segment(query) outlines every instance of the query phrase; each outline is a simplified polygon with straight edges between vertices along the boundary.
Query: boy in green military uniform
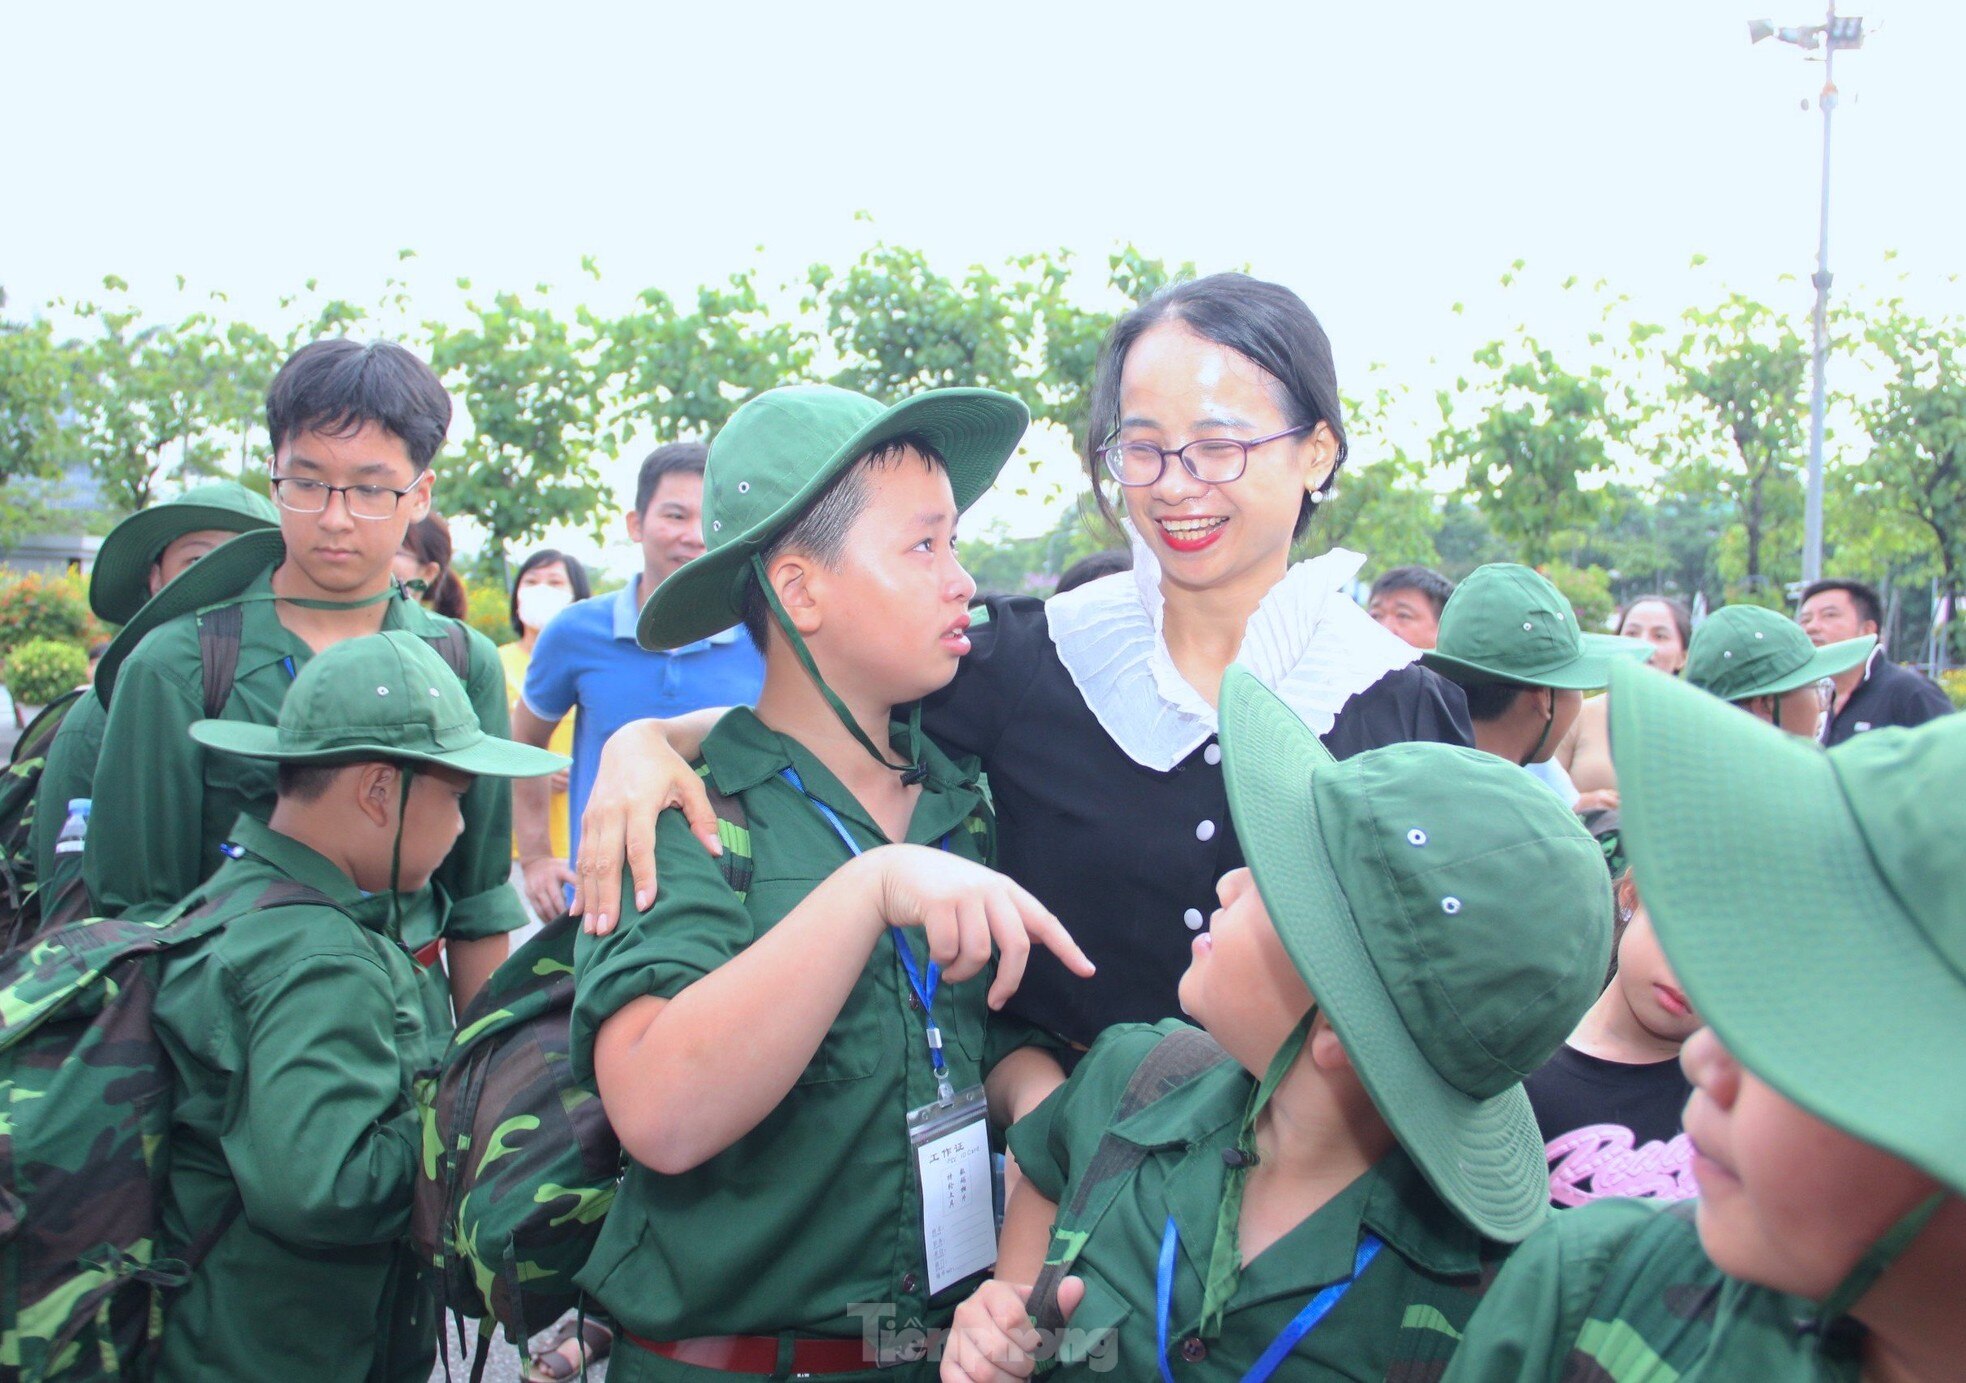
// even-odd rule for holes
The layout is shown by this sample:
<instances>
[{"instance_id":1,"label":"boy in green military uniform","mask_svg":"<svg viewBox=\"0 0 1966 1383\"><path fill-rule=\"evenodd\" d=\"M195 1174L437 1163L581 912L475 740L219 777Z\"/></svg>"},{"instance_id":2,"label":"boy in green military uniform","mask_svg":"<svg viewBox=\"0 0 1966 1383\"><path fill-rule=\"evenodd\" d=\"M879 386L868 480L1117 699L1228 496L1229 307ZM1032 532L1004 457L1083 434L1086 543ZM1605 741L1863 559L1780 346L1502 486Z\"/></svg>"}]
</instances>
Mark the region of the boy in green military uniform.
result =
<instances>
[{"instance_id":1,"label":"boy in green military uniform","mask_svg":"<svg viewBox=\"0 0 1966 1383\"><path fill-rule=\"evenodd\" d=\"M1541 778L1551 772L1550 760L1582 708L1582 692L1604 686L1614 663L1646 659L1651 647L1641 641L1580 632L1569 603L1545 576L1521 564L1495 563L1479 567L1456 588L1443 609L1436 646L1421 655L1421 661L1464 689L1478 748L1530 769Z\"/></svg>"},{"instance_id":2,"label":"boy in green military uniform","mask_svg":"<svg viewBox=\"0 0 1966 1383\"><path fill-rule=\"evenodd\" d=\"M411 1082L431 1057L416 965L398 933L400 894L422 888L467 825L460 809L476 777L540 776L566 766L565 757L488 736L458 680L423 639L398 631L339 642L300 672L274 727L226 720L196 722L189 732L212 751L277 766L279 790L269 823L241 812L223 848L224 863L192 899L228 910L224 928L164 962L154 1019L176 1069L167 1228L179 1248L218 1236L168 1308L158 1369L162 1380L261 1379L275 1373L311 1383L424 1380L434 1358L434 1307L405 1240L420 1131Z\"/></svg>"},{"instance_id":3,"label":"boy in green military uniform","mask_svg":"<svg viewBox=\"0 0 1966 1383\"><path fill-rule=\"evenodd\" d=\"M113 625L127 625L147 601L217 547L240 533L278 527L279 513L267 498L236 483L220 481L193 488L125 519L103 540L90 575L89 600L97 617ZM103 702L92 692L81 697L67 713L48 752L43 775L37 787L32 841L38 881L50 899L82 886L82 852L57 853L55 847L71 800L90 797L107 718ZM83 914L99 911L84 905Z\"/></svg>"},{"instance_id":4,"label":"boy in green military uniform","mask_svg":"<svg viewBox=\"0 0 1966 1383\"><path fill-rule=\"evenodd\" d=\"M1220 881L1221 905L1180 984L1181 1005L1207 1030L1207 1058L1161 1076L1162 1051L1199 1036L1180 1022L1109 1029L1061 1089L1009 1133L1023 1176L1006 1213L998 1278L960 1309L942 1370L944 1381L1022 1378L1049 1359L1062 1377L1117 1370L1124 1379L1264 1379L1288 1362L1290 1378L1427 1378L1445 1362L1497 1262L1546 1215L1547 1181L1541 1141L1520 1081L1556 1049L1597 994L1609 955L1610 885L1597 848L1572 814L1526 775L1482 752L1430 743L1391 745L1337 763L1279 698L1233 667L1222 684L1221 735L1229 800L1249 864ZM1047 1318L1051 1285L1069 1327L1041 1337L1025 1313ZM1165 1093L1144 1102L1134 1094L1143 1078Z\"/></svg>"},{"instance_id":5,"label":"boy in green military uniform","mask_svg":"<svg viewBox=\"0 0 1966 1383\"><path fill-rule=\"evenodd\" d=\"M271 480L281 528L242 536L220 547L169 586L132 622L142 639L128 655L129 631L104 659L96 680L109 708L84 871L90 893L103 911L138 917L154 916L196 887L220 863L219 847L241 811L265 820L275 800L271 766L205 753L185 732L202 715L215 673L212 632L226 626L237 642L221 716L271 726L300 670L319 652L347 638L398 628L434 640L461 641L466 690L486 732L503 736L509 725L502 669L490 640L425 609L396 586L390 565L408 524L428 511L434 478L429 467L450 423L450 401L430 368L398 345L331 340L305 346L285 363L268 391L267 422L273 449ZM431 1019L453 1005L460 1011L507 952L506 933L525 924L524 909L508 885L510 785L487 778L465 800L465 835L406 917L406 937L431 969ZM451 993L442 994L438 943L446 945Z\"/></svg>"},{"instance_id":6,"label":"boy in green military uniform","mask_svg":"<svg viewBox=\"0 0 1966 1383\"><path fill-rule=\"evenodd\" d=\"M1952 721L1867 735L1823 753L1654 674L1621 670L1613 684L1612 733L1628 845L1661 943L1689 996L1709 1025L1688 1042L1681 1059L1696 1090L1685 1112L1701 1199L1661 1211L1648 1202L1605 1201L1560 1215L1512 1259L1473 1319L1449 1380L1598 1379L1613 1383L1779 1383L1789 1380L1957 1380L1966 1349L1960 1282L1966 1259L1966 1028L1966 817L1957 788L1966 772L1966 728Z\"/></svg>"},{"instance_id":7,"label":"boy in green military uniform","mask_svg":"<svg viewBox=\"0 0 1966 1383\"><path fill-rule=\"evenodd\" d=\"M920 1378L932 1375L923 1328L939 1327L996 1255L984 1099L1001 1124L1062 1077L1050 1055L1020 1045L991 1015L1015 987L1031 942L1049 947L1082 975L1092 968L1051 916L1019 886L988 869L993 825L973 764L958 764L891 713L948 682L965 651L972 583L953 553L957 515L986 490L1022 435L1029 415L1016 400L982 389L935 390L890 408L842 389L774 389L740 408L711 446L704 491L707 552L666 579L643 610L639 637L647 647L678 647L743 619L766 652L766 681L756 709L730 711L702 744L702 771L719 796L741 805L751 877L736 887L673 811L655 822L661 885L651 905L605 936L580 938L572 1044L576 1073L592 1070L608 1115L633 1161L580 1282L621 1327L609 1368L616 1382L739 1375Z\"/></svg>"},{"instance_id":8,"label":"boy in green military uniform","mask_svg":"<svg viewBox=\"0 0 1966 1383\"><path fill-rule=\"evenodd\" d=\"M1729 605L1703 620L1689 644L1684 680L1795 736L1820 741L1834 705L1834 677L1866 661L1878 641L1872 634L1817 647L1795 623L1775 611L1752 605Z\"/></svg>"}]
</instances>

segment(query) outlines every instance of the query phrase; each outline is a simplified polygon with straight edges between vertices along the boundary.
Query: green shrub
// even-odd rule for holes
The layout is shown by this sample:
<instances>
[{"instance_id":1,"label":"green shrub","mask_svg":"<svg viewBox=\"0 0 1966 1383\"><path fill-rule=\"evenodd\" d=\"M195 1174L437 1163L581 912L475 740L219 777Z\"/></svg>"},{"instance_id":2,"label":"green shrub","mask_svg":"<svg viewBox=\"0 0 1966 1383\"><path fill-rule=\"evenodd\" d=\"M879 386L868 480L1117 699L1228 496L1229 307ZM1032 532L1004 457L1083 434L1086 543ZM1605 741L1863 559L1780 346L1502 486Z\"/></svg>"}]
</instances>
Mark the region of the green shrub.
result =
<instances>
[{"instance_id":1,"label":"green shrub","mask_svg":"<svg viewBox=\"0 0 1966 1383\"><path fill-rule=\"evenodd\" d=\"M31 640L42 639L83 646L105 636L106 630L89 609L84 581L78 574L48 577L38 573L12 574L0 574L0 654Z\"/></svg>"},{"instance_id":2,"label":"green shrub","mask_svg":"<svg viewBox=\"0 0 1966 1383\"><path fill-rule=\"evenodd\" d=\"M1608 573L1598 566L1577 567L1559 560L1552 560L1540 570L1571 604L1581 629L1588 632L1602 632L1615 607L1615 601L1610 590Z\"/></svg>"},{"instance_id":3,"label":"green shrub","mask_svg":"<svg viewBox=\"0 0 1966 1383\"><path fill-rule=\"evenodd\" d=\"M467 588L467 623L500 646L512 642L517 638L511 624L508 597L492 582L475 582Z\"/></svg>"},{"instance_id":4,"label":"green shrub","mask_svg":"<svg viewBox=\"0 0 1966 1383\"><path fill-rule=\"evenodd\" d=\"M88 660L86 652L75 644L37 637L19 644L6 655L5 682L11 695L18 705L44 706L83 683L87 676Z\"/></svg>"}]
</instances>

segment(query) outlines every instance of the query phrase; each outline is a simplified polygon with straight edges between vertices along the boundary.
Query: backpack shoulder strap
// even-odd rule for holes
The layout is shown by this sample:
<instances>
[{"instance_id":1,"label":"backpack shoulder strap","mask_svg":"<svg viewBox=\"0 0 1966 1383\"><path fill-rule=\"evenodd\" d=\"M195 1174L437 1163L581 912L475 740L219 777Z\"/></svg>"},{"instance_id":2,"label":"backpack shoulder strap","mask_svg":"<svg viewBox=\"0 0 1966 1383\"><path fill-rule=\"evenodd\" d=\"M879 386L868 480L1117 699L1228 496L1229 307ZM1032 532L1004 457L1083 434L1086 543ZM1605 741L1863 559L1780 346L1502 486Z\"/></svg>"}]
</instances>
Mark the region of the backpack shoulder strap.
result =
<instances>
[{"instance_id":1,"label":"backpack shoulder strap","mask_svg":"<svg viewBox=\"0 0 1966 1383\"><path fill-rule=\"evenodd\" d=\"M470 646L467 628L462 622L452 620L446 622L438 633L424 636L426 640L452 670L461 682L468 684L470 675Z\"/></svg>"},{"instance_id":2,"label":"backpack shoulder strap","mask_svg":"<svg viewBox=\"0 0 1966 1383\"><path fill-rule=\"evenodd\" d=\"M719 841L724 850L717 862L728 884L741 900L747 897L754 873L753 854L747 814L741 800L718 789L705 763L698 762L696 769L717 820Z\"/></svg>"},{"instance_id":3,"label":"backpack shoulder strap","mask_svg":"<svg viewBox=\"0 0 1966 1383\"><path fill-rule=\"evenodd\" d=\"M1230 1058L1208 1033L1185 1026L1161 1038L1133 1073L1084 1173L1077 1178L1074 1196L1058 1220L1060 1228L1055 1229L1051 1249L1026 1304L1039 1331L1055 1331L1065 1324L1058 1306L1058 1289L1081 1251L1094 1225L1126 1179L1144 1160L1148 1150L1114 1132L1119 1124L1203 1072Z\"/></svg>"},{"instance_id":4,"label":"backpack shoulder strap","mask_svg":"<svg viewBox=\"0 0 1966 1383\"><path fill-rule=\"evenodd\" d=\"M228 603L203 611L197 616L199 643L203 680L203 707L205 719L215 719L220 717L233 689L240 654L243 624L243 607L236 603Z\"/></svg>"}]
</instances>

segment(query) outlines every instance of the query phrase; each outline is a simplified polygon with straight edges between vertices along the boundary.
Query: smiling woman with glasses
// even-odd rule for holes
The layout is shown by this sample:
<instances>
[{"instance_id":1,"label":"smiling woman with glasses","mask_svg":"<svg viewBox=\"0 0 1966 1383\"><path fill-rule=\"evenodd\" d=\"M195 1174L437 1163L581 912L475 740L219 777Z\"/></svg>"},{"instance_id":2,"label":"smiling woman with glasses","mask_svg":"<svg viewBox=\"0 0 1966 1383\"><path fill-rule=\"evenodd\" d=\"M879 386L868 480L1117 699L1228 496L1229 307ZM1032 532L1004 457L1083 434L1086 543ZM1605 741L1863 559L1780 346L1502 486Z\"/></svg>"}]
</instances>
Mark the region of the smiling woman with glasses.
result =
<instances>
[{"instance_id":1,"label":"smiling woman with glasses","mask_svg":"<svg viewBox=\"0 0 1966 1383\"><path fill-rule=\"evenodd\" d=\"M1085 466L1097 503L1131 541L1134 567L1051 599L991 598L953 683L923 704L922 727L950 751L978 757L996 798L1000 866L1054 911L1100 966L1090 981L1036 958L1008 1009L1073 1044L1087 1046L1110 1024L1178 1016L1176 989L1194 939L1216 907L1215 882L1243 862L1223 783L1216 714L1218 687L1232 662L1275 691L1338 757L1406 739L1472 743L1462 693L1415 663L1417 651L1376 624L1347 594L1365 558L1341 549L1290 562L1345 463L1346 441L1331 345L1316 317L1291 289L1234 273L1174 285L1120 319L1104 345L1091 392ZM629 725L610 744L583 820L578 872L591 928L613 925L626 853L638 890L653 890L653 862L642 849L623 850L626 822L647 823L669 802L701 802L700 781L662 738L693 755L704 717Z\"/></svg>"}]
</instances>

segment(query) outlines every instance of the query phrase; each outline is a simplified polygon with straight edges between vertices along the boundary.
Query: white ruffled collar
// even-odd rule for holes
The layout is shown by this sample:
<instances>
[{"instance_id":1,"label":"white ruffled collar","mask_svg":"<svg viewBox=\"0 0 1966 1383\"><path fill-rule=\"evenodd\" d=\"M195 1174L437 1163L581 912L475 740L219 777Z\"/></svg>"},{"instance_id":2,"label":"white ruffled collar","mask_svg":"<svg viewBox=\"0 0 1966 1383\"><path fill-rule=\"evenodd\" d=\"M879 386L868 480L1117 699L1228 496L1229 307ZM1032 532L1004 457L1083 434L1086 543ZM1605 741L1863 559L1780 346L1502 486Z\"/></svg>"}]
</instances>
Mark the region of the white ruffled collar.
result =
<instances>
[{"instance_id":1,"label":"white ruffled collar","mask_svg":"<svg viewBox=\"0 0 1966 1383\"><path fill-rule=\"evenodd\" d=\"M1099 579L1046 602L1047 627L1064 667L1102 727L1131 759L1152 771L1169 771L1218 732L1217 713L1177 670L1163 638L1164 602L1159 561L1128 524L1134 569ZM1316 735L1328 733L1345 702L1390 672L1414 662L1419 652L1385 630L1341 590L1354 579L1365 557L1344 549L1334 549L1291 567L1250 617L1236 662L1284 700Z\"/></svg>"}]
</instances>

